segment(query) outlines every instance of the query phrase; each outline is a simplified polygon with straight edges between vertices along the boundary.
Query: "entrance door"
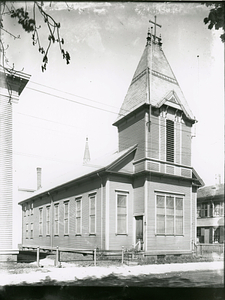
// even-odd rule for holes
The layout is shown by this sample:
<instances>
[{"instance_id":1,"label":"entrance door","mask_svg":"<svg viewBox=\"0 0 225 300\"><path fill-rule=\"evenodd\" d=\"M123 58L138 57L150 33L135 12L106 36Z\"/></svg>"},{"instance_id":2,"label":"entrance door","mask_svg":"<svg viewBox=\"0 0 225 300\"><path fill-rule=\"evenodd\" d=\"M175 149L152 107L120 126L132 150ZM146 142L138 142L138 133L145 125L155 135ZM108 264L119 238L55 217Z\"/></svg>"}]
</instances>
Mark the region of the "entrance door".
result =
<instances>
[{"instance_id":1,"label":"entrance door","mask_svg":"<svg viewBox=\"0 0 225 300\"><path fill-rule=\"evenodd\" d=\"M139 240L141 243L141 245L140 250L144 250L142 249L143 241L143 216L137 216L135 217L136 221L136 244Z\"/></svg>"}]
</instances>

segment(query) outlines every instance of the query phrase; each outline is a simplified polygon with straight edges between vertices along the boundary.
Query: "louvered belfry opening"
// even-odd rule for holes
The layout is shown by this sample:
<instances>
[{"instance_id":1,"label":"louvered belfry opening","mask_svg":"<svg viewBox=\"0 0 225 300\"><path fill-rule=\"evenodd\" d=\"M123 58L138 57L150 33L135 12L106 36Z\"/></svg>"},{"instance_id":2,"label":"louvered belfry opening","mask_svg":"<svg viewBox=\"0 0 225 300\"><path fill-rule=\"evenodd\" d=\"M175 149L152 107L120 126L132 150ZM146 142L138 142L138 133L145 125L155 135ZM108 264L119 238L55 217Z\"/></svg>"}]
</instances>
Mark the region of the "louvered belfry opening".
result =
<instances>
[{"instance_id":1,"label":"louvered belfry opening","mask_svg":"<svg viewBox=\"0 0 225 300\"><path fill-rule=\"evenodd\" d=\"M170 120L166 120L166 160L169 162L174 162L174 122Z\"/></svg>"}]
</instances>

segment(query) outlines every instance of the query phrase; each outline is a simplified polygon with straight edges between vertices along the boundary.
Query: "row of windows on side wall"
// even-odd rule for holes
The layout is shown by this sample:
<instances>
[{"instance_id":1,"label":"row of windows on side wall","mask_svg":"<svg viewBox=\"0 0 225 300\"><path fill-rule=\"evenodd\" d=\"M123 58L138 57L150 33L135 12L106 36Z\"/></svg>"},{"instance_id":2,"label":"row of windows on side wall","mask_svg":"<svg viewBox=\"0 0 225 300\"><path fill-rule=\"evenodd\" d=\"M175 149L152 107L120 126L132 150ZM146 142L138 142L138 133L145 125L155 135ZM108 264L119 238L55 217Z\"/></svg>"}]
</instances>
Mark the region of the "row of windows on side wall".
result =
<instances>
[{"instance_id":1,"label":"row of windows on side wall","mask_svg":"<svg viewBox=\"0 0 225 300\"><path fill-rule=\"evenodd\" d=\"M156 235L183 235L183 218L184 214L183 209L183 202L184 198L180 195L162 194L156 194ZM116 234L128 234L128 193L117 193L116 212ZM89 234L96 234L96 196L94 195L90 197L89 222ZM75 235L82 235L82 198L76 199L75 226ZM69 235L69 200L64 203L64 235ZM54 204L54 230L53 234L58 237L59 233L59 204ZM50 211L51 207L46 205L45 235L50 237L51 233L51 224L50 219L51 215ZM39 210L39 236L43 236L43 228L44 224L43 217L43 206ZM32 237L33 235L33 227L32 229ZM25 232L29 232L27 228Z\"/></svg>"}]
</instances>

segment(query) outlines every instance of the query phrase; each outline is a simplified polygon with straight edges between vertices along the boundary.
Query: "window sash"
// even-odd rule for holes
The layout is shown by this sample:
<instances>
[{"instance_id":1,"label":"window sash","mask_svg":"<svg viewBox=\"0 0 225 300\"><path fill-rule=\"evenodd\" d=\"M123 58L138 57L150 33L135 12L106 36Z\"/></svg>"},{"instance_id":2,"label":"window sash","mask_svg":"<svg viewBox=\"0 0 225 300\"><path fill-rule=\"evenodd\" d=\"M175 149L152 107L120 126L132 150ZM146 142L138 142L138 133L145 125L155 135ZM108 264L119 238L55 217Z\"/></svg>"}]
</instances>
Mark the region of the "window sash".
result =
<instances>
[{"instance_id":1,"label":"window sash","mask_svg":"<svg viewBox=\"0 0 225 300\"><path fill-rule=\"evenodd\" d=\"M46 209L46 235L50 235L50 206L47 206Z\"/></svg>"},{"instance_id":2,"label":"window sash","mask_svg":"<svg viewBox=\"0 0 225 300\"><path fill-rule=\"evenodd\" d=\"M69 202L65 202L64 205L64 234L69 234Z\"/></svg>"},{"instance_id":3,"label":"window sash","mask_svg":"<svg viewBox=\"0 0 225 300\"><path fill-rule=\"evenodd\" d=\"M208 204L206 203L202 203L201 206L201 217L204 217L202 218L207 217L208 217Z\"/></svg>"},{"instance_id":4,"label":"window sash","mask_svg":"<svg viewBox=\"0 0 225 300\"><path fill-rule=\"evenodd\" d=\"M183 199L182 197L178 197L175 195L162 195L156 194L156 234L175 235L182 235L183 233Z\"/></svg>"},{"instance_id":5,"label":"window sash","mask_svg":"<svg viewBox=\"0 0 225 300\"><path fill-rule=\"evenodd\" d=\"M76 234L81 234L81 219L82 213L81 215L82 210L81 203L81 199L76 199L76 228L75 230Z\"/></svg>"},{"instance_id":6,"label":"window sash","mask_svg":"<svg viewBox=\"0 0 225 300\"><path fill-rule=\"evenodd\" d=\"M29 235L29 225L30 224L26 223L26 239L28 239Z\"/></svg>"},{"instance_id":7,"label":"window sash","mask_svg":"<svg viewBox=\"0 0 225 300\"><path fill-rule=\"evenodd\" d=\"M96 232L96 195L91 195L93 196L89 196L89 233L91 234L95 234Z\"/></svg>"},{"instance_id":8,"label":"window sash","mask_svg":"<svg viewBox=\"0 0 225 300\"><path fill-rule=\"evenodd\" d=\"M54 206L54 235L59 235L59 206L58 204Z\"/></svg>"},{"instance_id":9,"label":"window sash","mask_svg":"<svg viewBox=\"0 0 225 300\"><path fill-rule=\"evenodd\" d=\"M33 223L31 223L30 228L30 237L32 240L34 236L33 231L34 230L33 227Z\"/></svg>"},{"instance_id":10,"label":"window sash","mask_svg":"<svg viewBox=\"0 0 225 300\"><path fill-rule=\"evenodd\" d=\"M35 203L31 202L30 210L30 214L33 215L33 208L34 204Z\"/></svg>"},{"instance_id":11,"label":"window sash","mask_svg":"<svg viewBox=\"0 0 225 300\"><path fill-rule=\"evenodd\" d=\"M42 236L43 234L43 208L40 208L39 211L39 235Z\"/></svg>"},{"instance_id":12,"label":"window sash","mask_svg":"<svg viewBox=\"0 0 225 300\"><path fill-rule=\"evenodd\" d=\"M117 197L117 217L116 222L117 226L116 228L117 234L127 234L127 203L128 195L126 194L119 194L118 192Z\"/></svg>"}]
</instances>

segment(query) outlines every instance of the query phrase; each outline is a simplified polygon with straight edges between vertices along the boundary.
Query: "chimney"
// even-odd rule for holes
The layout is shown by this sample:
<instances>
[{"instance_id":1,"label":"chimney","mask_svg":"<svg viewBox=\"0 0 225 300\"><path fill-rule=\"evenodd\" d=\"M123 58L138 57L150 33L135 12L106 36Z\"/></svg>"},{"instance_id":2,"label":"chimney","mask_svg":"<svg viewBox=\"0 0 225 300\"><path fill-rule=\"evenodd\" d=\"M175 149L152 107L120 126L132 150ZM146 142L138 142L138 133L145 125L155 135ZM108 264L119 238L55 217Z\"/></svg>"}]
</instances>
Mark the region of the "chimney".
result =
<instances>
[{"instance_id":1,"label":"chimney","mask_svg":"<svg viewBox=\"0 0 225 300\"><path fill-rule=\"evenodd\" d=\"M89 162L90 160L90 154L88 142L88 137L86 137L86 142L84 155L83 160L83 164L85 164Z\"/></svg>"},{"instance_id":2,"label":"chimney","mask_svg":"<svg viewBox=\"0 0 225 300\"><path fill-rule=\"evenodd\" d=\"M41 175L42 169L39 167L37 167L37 190L41 188L42 187L41 184Z\"/></svg>"}]
</instances>

